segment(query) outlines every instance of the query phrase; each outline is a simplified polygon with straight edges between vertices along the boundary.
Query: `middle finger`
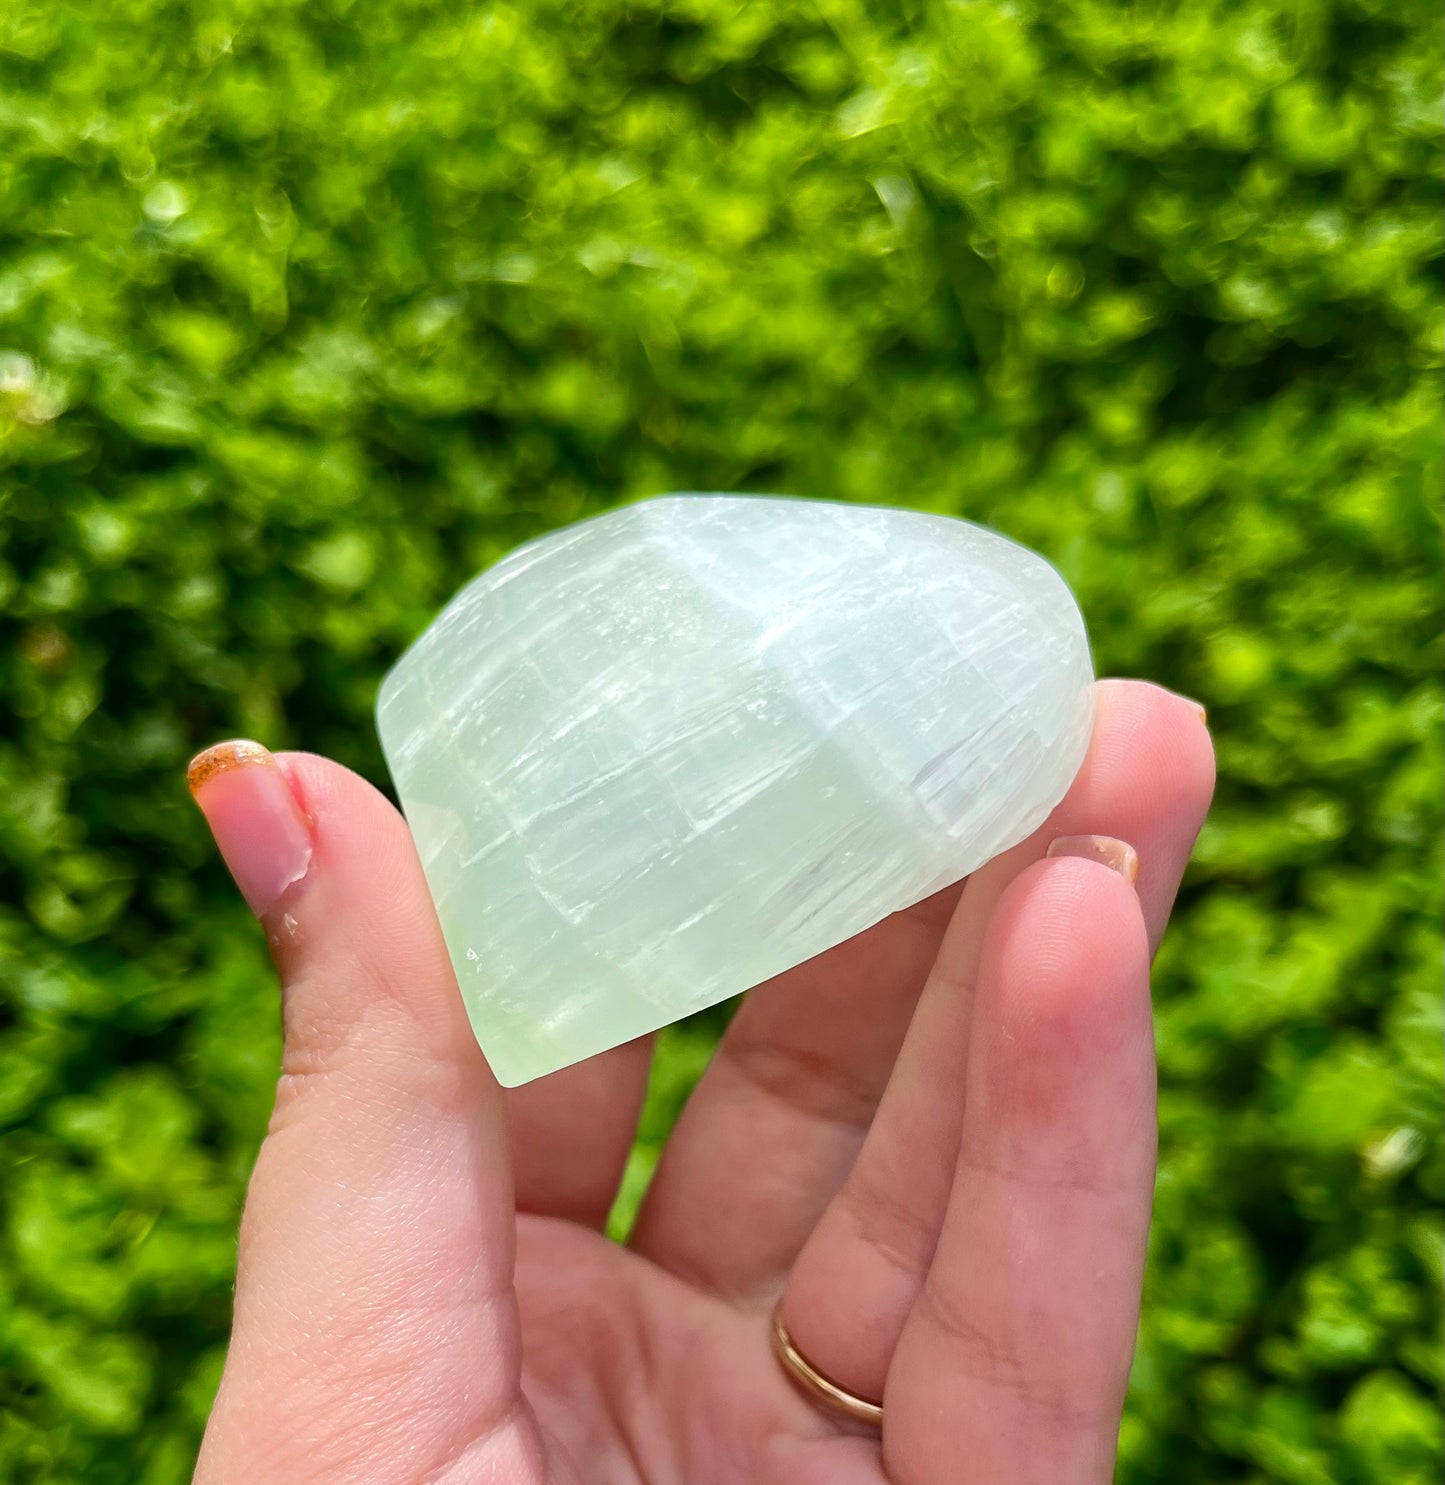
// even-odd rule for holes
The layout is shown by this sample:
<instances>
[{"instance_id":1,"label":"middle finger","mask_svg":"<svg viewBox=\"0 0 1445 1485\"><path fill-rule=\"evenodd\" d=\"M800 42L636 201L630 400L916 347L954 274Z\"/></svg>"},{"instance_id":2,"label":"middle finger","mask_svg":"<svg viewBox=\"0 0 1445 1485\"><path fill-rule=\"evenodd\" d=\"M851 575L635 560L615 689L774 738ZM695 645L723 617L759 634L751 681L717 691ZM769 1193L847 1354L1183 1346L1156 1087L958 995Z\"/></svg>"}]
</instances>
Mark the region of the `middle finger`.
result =
<instances>
[{"instance_id":1,"label":"middle finger","mask_svg":"<svg viewBox=\"0 0 1445 1485\"><path fill-rule=\"evenodd\" d=\"M748 993L670 1137L631 1240L637 1250L692 1283L737 1300L767 1297L797 1253L821 1210L847 1175L884 1088L962 884L956 884Z\"/></svg>"}]
</instances>

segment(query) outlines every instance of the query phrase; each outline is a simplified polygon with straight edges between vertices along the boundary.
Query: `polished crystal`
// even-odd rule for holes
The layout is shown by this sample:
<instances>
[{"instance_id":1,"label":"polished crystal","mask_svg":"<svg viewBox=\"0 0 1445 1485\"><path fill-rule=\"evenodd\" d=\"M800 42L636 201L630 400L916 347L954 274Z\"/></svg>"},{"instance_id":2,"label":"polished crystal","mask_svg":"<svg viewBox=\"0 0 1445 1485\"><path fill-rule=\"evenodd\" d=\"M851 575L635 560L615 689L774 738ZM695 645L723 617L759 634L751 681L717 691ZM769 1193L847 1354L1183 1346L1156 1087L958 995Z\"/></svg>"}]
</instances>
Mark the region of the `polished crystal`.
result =
<instances>
[{"instance_id":1,"label":"polished crystal","mask_svg":"<svg viewBox=\"0 0 1445 1485\"><path fill-rule=\"evenodd\" d=\"M1044 560L998 535L956 519L900 510L782 498L677 495L630 505L522 546L464 588L386 676L378 702L379 735L420 855L472 1024L499 1080L513 1086L614 1046L771 978L959 879L1034 830L1062 796L1080 765L1093 721L1093 677L1083 622L1066 585Z\"/></svg>"}]
</instances>

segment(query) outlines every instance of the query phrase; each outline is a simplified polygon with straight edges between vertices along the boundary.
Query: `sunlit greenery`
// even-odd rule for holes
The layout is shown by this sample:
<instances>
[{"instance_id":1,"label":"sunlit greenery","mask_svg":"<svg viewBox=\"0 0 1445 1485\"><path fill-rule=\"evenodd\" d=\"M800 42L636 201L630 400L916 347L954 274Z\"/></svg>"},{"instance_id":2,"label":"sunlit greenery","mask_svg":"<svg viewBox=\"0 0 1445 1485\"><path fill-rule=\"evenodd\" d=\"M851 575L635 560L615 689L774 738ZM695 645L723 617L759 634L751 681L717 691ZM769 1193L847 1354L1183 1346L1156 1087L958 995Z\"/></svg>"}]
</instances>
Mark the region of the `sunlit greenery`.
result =
<instances>
[{"instance_id":1,"label":"sunlit greenery","mask_svg":"<svg viewBox=\"0 0 1445 1485\"><path fill-rule=\"evenodd\" d=\"M185 1479L225 1346L237 1211L277 1067L276 1005L259 935L227 882L180 781L190 751L225 734L320 749L382 779L370 708L379 674L458 584L517 540L626 498L675 488L773 490L921 505L986 521L1050 554L1080 595L1102 670L1151 676L1207 702L1218 739L1221 791L1156 976L1164 1151L1144 1326L1120 1469L1131 1484L1423 1485L1441 1474L1441 1027L1440 17L1434 0L805 0L387 0L5 0L0 12L0 1481L164 1485ZM668 1035L630 1193L706 1049L706 1026Z\"/></svg>"}]
</instances>

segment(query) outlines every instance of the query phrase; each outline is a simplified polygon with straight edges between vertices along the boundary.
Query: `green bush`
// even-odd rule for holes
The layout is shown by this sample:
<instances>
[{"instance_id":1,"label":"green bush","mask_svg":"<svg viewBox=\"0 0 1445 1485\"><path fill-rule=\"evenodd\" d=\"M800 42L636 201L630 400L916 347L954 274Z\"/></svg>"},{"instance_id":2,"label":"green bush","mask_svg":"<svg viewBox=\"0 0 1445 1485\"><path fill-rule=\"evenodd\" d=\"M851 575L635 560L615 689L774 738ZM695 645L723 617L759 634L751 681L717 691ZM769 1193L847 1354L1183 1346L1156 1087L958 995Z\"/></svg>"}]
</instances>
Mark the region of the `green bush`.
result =
<instances>
[{"instance_id":1,"label":"green bush","mask_svg":"<svg viewBox=\"0 0 1445 1485\"><path fill-rule=\"evenodd\" d=\"M9 0L0 10L0 1122L0 1480L164 1484L185 1480L226 1341L237 1207L268 1107L278 1048L269 969L180 781L190 751L225 734L316 748L382 778L369 709L380 672L460 582L519 539L622 500L673 488L762 489L911 504L985 520L1050 554L1080 595L1102 670L1146 674L1207 701L1219 741L1221 791L1157 971L1163 1150L1147 1307L1122 1449L1124 1481L1406 1485L1438 1479L1441 1462L1441 857L1440 14L1421 0L890 0L454 3L437 0ZM706 1051L710 1023L668 1034L629 1194Z\"/></svg>"}]
</instances>

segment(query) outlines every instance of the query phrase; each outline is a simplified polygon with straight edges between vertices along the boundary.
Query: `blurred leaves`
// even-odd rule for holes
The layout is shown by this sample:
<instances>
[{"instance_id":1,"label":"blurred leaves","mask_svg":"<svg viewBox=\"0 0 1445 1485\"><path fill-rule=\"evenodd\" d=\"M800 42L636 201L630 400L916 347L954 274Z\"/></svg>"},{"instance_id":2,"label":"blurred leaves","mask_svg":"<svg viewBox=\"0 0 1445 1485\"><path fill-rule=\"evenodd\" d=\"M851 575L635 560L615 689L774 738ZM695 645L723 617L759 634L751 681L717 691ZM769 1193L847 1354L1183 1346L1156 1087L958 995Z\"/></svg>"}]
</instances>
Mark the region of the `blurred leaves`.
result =
<instances>
[{"instance_id":1,"label":"blurred leaves","mask_svg":"<svg viewBox=\"0 0 1445 1485\"><path fill-rule=\"evenodd\" d=\"M1148 1299L1120 1469L1128 1482L1410 1482L1438 1478L1441 1280L1440 14L1421 0L1250 0L724 4L717 0L357 5L344 0L125 0L107 7L15 0L0 9L0 781L0 1473L18 1481L184 1481L227 1331L235 1217L275 1075L276 1016L263 955L179 783L188 752L224 734L317 748L381 778L369 709L382 670L460 582L519 540L617 501L670 489L767 489L917 505L987 521L1050 554L1081 596L1102 670L1147 674L1207 702L1218 740L1221 790L1157 972L1163 1153ZM623 1221L716 1030L716 1019L668 1033L618 1219Z\"/></svg>"}]
</instances>

